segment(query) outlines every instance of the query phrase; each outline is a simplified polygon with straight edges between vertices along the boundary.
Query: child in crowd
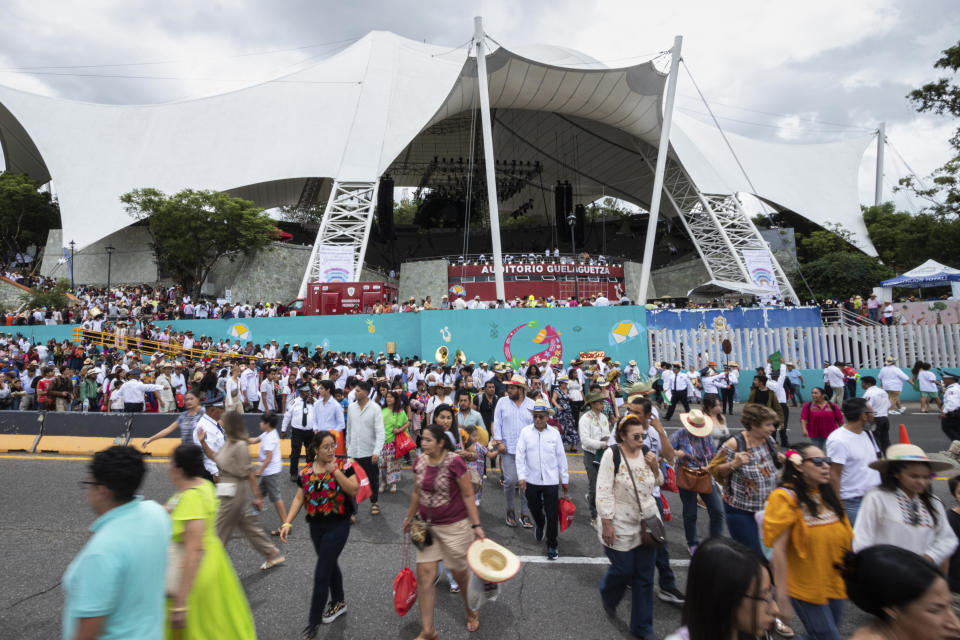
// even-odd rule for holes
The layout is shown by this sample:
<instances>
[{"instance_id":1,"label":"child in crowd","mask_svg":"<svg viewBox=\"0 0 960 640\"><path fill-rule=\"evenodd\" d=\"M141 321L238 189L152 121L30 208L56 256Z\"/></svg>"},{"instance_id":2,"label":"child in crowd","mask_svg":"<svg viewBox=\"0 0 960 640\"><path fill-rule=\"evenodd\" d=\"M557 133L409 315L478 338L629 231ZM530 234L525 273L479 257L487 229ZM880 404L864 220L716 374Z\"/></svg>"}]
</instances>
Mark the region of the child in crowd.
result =
<instances>
[{"instance_id":1,"label":"child in crowd","mask_svg":"<svg viewBox=\"0 0 960 640\"><path fill-rule=\"evenodd\" d=\"M282 467L283 463L279 435L276 430L279 417L274 413L269 411L262 414L260 418L259 427L262 432L260 436L248 440L248 444L259 444L258 459L258 466L255 473L259 480L259 489L262 496L266 498L274 505L281 522L285 522L287 513L281 496L280 485ZM275 529L271 531L271 536L279 536L281 530Z\"/></svg>"}]
</instances>

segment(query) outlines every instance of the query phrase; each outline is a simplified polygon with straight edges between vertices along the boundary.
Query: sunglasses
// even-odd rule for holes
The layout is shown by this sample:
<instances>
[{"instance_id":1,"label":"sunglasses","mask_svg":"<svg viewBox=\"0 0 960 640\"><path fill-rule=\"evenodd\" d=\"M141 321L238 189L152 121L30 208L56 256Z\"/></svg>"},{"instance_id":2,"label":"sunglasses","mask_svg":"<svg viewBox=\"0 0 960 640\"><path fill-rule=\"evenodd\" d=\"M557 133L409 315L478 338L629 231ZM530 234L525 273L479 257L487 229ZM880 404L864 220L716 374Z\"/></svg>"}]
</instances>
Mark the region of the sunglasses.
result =
<instances>
[{"instance_id":1,"label":"sunglasses","mask_svg":"<svg viewBox=\"0 0 960 640\"><path fill-rule=\"evenodd\" d=\"M632 438L635 442L642 442L644 437L644 434L634 434L633 433Z\"/></svg>"},{"instance_id":2,"label":"sunglasses","mask_svg":"<svg viewBox=\"0 0 960 640\"><path fill-rule=\"evenodd\" d=\"M829 457L811 457L804 460L806 461L810 461L816 466L821 466L828 465L832 463L832 459Z\"/></svg>"}]
</instances>

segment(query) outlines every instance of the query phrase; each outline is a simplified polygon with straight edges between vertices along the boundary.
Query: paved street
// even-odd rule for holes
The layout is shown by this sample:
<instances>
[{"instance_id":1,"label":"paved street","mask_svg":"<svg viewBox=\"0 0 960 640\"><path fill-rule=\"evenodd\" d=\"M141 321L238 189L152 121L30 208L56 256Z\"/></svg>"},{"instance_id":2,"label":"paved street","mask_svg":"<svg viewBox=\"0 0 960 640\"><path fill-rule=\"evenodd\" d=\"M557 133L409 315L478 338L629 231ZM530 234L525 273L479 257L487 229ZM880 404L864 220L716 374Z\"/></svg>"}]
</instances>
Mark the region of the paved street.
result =
<instances>
[{"instance_id":1,"label":"paved street","mask_svg":"<svg viewBox=\"0 0 960 640\"><path fill-rule=\"evenodd\" d=\"M530 530L509 529L502 524L503 496L492 473L486 482L481 513L487 534L525 558L523 570L504 587L500 600L482 608L480 632L467 634L459 596L448 594L442 582L438 602L437 626L442 638L574 638L581 640L629 636L626 629L629 607L621 604L618 620L609 621L601 610L596 588L606 562L595 534L589 528L584 498L586 479L579 456L569 458L572 470L571 495L581 510L573 526L560 536L560 561L547 563ZM93 519L77 483L84 475L86 460L77 458L0 454L0 480L7 489L0 498L0 542L5 550L3 565L4 587L0 601L0 638L46 639L59 637L63 598L59 583L63 570L88 537L87 527ZM416 608L401 619L392 610L391 584L400 566L400 523L409 497L410 475L407 471L399 494L381 496L382 516L372 519L365 504L341 560L350 612L320 632L323 638L414 638L419 628ZM243 539L233 539L227 547L246 589L256 619L259 637L266 639L295 638L305 622L311 588L314 556L301 515L285 548L287 565L262 574L257 568L262 561ZM894 437L900 422L907 423L912 441L930 451L947 448L935 416L913 415L895 416ZM668 494L675 517L667 526L670 551L680 588L684 589L688 558L680 522L680 503L675 494ZM147 497L163 502L173 491L166 475L166 461L152 461L143 491ZM680 609L656 600L655 623L658 634L665 635L679 625ZM844 636L865 619L851 607L845 617ZM266 527L275 527L279 521L271 508L261 519ZM284 491L288 503L293 494L293 485L285 482ZM706 511L700 510L701 533L706 532ZM946 498L945 482L937 481L938 494ZM799 417L791 420L799 437ZM676 418L667 426L670 431L678 425Z\"/></svg>"}]
</instances>

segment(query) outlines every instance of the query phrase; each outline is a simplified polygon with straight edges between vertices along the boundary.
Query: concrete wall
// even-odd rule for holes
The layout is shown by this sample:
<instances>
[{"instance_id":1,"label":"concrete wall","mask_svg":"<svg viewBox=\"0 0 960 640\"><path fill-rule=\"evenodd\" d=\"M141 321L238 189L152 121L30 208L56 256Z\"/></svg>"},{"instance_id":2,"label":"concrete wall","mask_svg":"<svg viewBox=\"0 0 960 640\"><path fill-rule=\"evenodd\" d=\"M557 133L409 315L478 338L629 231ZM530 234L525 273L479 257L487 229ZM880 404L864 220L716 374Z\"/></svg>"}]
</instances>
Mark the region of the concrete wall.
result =
<instances>
[{"instance_id":1,"label":"concrete wall","mask_svg":"<svg viewBox=\"0 0 960 640\"><path fill-rule=\"evenodd\" d=\"M0 278L0 309L7 311L14 311L20 308L23 303L23 297L29 295L29 291L23 287L4 278Z\"/></svg>"},{"instance_id":2,"label":"concrete wall","mask_svg":"<svg viewBox=\"0 0 960 640\"><path fill-rule=\"evenodd\" d=\"M131 226L108 236L81 250L77 250L74 255L74 280L76 284L105 285L107 281L108 259L107 246L115 247L110 264L110 284L136 284L156 282L158 277L150 235L145 227ZM69 262L57 263L65 257L62 230L53 229L49 231L40 271L41 275L70 280Z\"/></svg>"},{"instance_id":3,"label":"concrete wall","mask_svg":"<svg viewBox=\"0 0 960 640\"><path fill-rule=\"evenodd\" d=\"M264 249L251 255L238 255L233 262L225 258L220 260L211 271L203 290L205 294L222 298L228 288L231 292L232 301L241 303L267 301L285 304L296 297L297 293L313 247L278 243L273 243Z\"/></svg>"},{"instance_id":4,"label":"concrete wall","mask_svg":"<svg viewBox=\"0 0 960 640\"><path fill-rule=\"evenodd\" d=\"M640 284L640 279L642 267L641 263L629 261L625 261L623 265L624 271L624 289L627 296L632 300L640 304L646 301L637 301ZM648 299L653 299L657 297L656 287L653 279L651 276L647 294Z\"/></svg>"},{"instance_id":5,"label":"concrete wall","mask_svg":"<svg viewBox=\"0 0 960 640\"><path fill-rule=\"evenodd\" d=\"M418 302L425 297L430 296L434 305L438 306L443 296L448 294L448 276L446 260L428 260L404 263L401 269L399 285L399 300L406 300L413 296Z\"/></svg>"},{"instance_id":6,"label":"concrete wall","mask_svg":"<svg viewBox=\"0 0 960 640\"><path fill-rule=\"evenodd\" d=\"M658 297L685 297L689 290L709 280L709 276L701 259L697 256L696 258L667 266L652 271L651 279Z\"/></svg>"}]
</instances>

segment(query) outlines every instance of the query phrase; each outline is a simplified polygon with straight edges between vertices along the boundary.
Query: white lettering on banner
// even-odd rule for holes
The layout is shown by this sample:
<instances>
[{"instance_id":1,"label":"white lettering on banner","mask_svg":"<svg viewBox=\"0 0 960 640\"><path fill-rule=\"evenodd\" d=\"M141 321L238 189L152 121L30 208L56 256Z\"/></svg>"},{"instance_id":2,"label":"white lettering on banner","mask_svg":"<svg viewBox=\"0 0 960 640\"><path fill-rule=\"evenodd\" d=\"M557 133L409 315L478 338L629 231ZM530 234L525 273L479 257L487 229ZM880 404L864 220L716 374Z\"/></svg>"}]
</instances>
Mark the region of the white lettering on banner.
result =
<instances>
[{"instance_id":1,"label":"white lettering on banner","mask_svg":"<svg viewBox=\"0 0 960 640\"><path fill-rule=\"evenodd\" d=\"M320 266L319 271L319 282L345 282L353 279L354 257L353 247L340 245L322 245L318 252Z\"/></svg>"},{"instance_id":2,"label":"white lettering on banner","mask_svg":"<svg viewBox=\"0 0 960 640\"><path fill-rule=\"evenodd\" d=\"M566 275L592 275L611 276L611 270L607 265L580 265L558 264L508 264L504 266L504 275L528 274L533 275L555 274ZM483 265L480 271L480 275L494 274L494 267L490 265Z\"/></svg>"}]
</instances>

